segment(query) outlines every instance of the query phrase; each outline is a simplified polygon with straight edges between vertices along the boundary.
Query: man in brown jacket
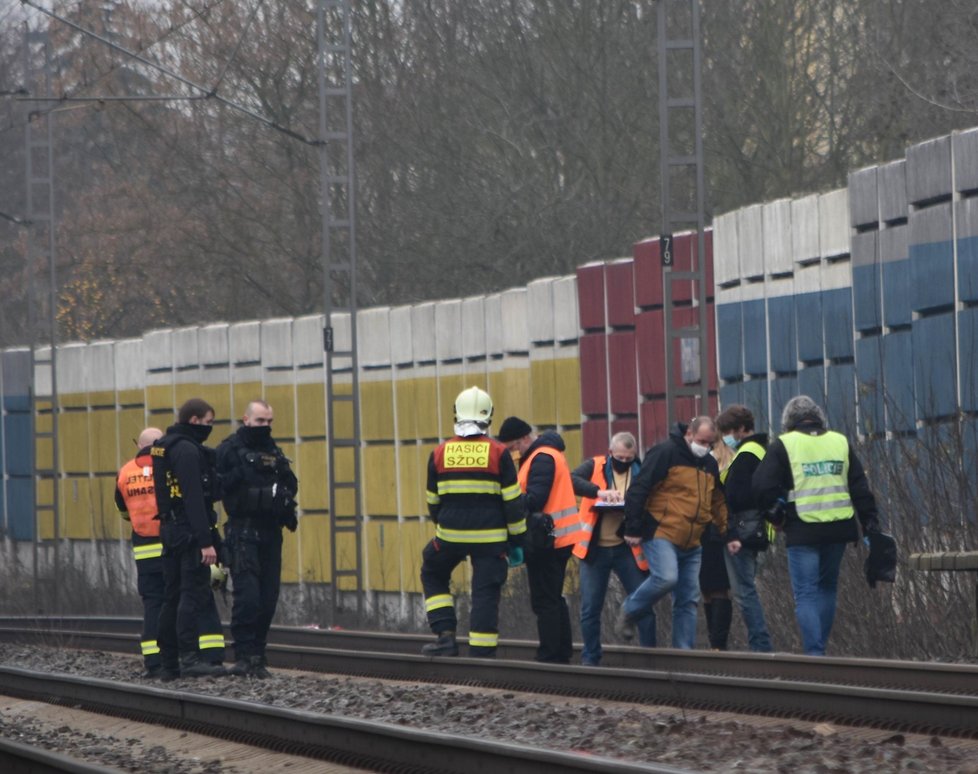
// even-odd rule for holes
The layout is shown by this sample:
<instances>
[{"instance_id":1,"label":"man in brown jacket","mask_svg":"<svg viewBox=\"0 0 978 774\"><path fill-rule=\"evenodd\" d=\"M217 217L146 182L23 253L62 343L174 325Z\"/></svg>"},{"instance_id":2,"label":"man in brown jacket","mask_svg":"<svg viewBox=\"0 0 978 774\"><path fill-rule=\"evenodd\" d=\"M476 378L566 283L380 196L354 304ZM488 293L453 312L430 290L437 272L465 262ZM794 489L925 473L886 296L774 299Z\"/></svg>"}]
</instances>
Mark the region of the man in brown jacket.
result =
<instances>
[{"instance_id":1,"label":"man in brown jacket","mask_svg":"<svg viewBox=\"0 0 978 774\"><path fill-rule=\"evenodd\" d=\"M648 450L640 471L626 493L623 531L625 540L630 546L640 545L650 568L649 578L625 599L616 623L616 633L628 641L634 638L637 622L652 614L654 604L671 591L673 595L672 647L692 650L695 643L701 552L700 538L707 524L712 522L721 535L727 531L727 513L716 460L708 453L716 437L716 428L711 417L695 417L688 426L679 423L668 439ZM726 545L732 555L740 549L740 543L734 539Z\"/></svg>"}]
</instances>

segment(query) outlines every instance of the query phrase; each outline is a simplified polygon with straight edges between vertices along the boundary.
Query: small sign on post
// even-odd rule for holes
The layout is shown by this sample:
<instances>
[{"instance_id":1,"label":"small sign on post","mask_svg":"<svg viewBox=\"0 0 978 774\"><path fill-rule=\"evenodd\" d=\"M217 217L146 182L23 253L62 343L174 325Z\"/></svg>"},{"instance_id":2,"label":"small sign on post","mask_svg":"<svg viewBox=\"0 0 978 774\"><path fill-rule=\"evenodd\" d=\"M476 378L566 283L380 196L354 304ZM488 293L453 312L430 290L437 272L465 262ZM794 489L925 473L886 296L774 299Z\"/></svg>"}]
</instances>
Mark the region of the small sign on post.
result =
<instances>
[{"instance_id":1,"label":"small sign on post","mask_svg":"<svg viewBox=\"0 0 978 774\"><path fill-rule=\"evenodd\" d=\"M661 264L664 268L673 266L673 234L666 234L659 237L660 253Z\"/></svg>"}]
</instances>

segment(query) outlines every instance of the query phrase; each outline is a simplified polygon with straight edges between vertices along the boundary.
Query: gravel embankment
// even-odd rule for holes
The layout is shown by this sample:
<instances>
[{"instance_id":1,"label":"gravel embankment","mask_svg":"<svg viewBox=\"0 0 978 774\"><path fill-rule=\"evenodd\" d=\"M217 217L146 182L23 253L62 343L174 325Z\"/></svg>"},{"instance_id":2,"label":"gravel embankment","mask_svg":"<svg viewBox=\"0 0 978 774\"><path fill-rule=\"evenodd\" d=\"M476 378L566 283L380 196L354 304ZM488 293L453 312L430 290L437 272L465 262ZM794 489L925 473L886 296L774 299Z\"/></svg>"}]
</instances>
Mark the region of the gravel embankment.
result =
<instances>
[{"instance_id":1,"label":"gravel embankment","mask_svg":"<svg viewBox=\"0 0 978 774\"><path fill-rule=\"evenodd\" d=\"M464 735L496 738L528 745L589 753L709 771L782 772L793 774L878 774L882 772L954 772L978 774L978 743L897 734L854 732L842 728L791 721L755 725L751 719L715 713L683 712L677 709L560 698L548 699L527 694L399 683L281 671L268 680L233 678L173 681L165 687L328 714L349 716ZM0 664L122 681L137 680L138 659L79 651L0 645ZM94 760L82 752L96 748L115 758L103 762L123 769L160 772L208 772L209 768L169 768L161 750L149 751L158 757L151 761L123 741L78 739L67 733L58 737L58 751ZM136 761L131 767L113 746L121 743ZM5 737L15 731L29 734L19 741L32 742L29 729L0 728Z\"/></svg>"}]
</instances>

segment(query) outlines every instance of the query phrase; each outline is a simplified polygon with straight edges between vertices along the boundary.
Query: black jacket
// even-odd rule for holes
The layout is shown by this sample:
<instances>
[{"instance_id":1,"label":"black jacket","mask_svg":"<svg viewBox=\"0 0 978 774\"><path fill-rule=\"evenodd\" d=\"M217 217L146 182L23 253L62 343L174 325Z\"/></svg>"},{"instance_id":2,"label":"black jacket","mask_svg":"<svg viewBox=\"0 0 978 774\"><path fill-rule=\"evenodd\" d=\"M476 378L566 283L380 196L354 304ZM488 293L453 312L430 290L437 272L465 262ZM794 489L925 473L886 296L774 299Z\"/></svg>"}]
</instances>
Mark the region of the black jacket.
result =
<instances>
[{"instance_id":1,"label":"black jacket","mask_svg":"<svg viewBox=\"0 0 978 774\"><path fill-rule=\"evenodd\" d=\"M194 425L178 423L167 428L166 434L154 444L152 449L154 486L160 518L166 521L169 517L187 523L199 547L204 548L214 545L212 528L216 523L216 515L213 510L213 503L220 498L214 461L214 452L196 441Z\"/></svg>"},{"instance_id":2,"label":"black jacket","mask_svg":"<svg viewBox=\"0 0 978 774\"><path fill-rule=\"evenodd\" d=\"M866 532L876 531L880 528L875 499L870 489L864 469L850 441L848 451L848 490L855 514L852 518L831 522L805 522L799 518L792 503L785 503L782 523L787 545L818 545L842 542L854 542L860 538L856 522L857 516ZM770 444L764 459L758 466L752 477L752 493L760 510L769 510L781 499L786 500L789 492L795 487L788 454L781 440L777 439ZM804 423L795 428L803 432L825 433L826 429L816 424Z\"/></svg>"},{"instance_id":3,"label":"black jacket","mask_svg":"<svg viewBox=\"0 0 978 774\"><path fill-rule=\"evenodd\" d=\"M237 431L223 440L217 449L217 468L222 483L224 507L231 519L256 519L277 526L282 518L285 501L294 498L298 489L298 482L290 467L288 460L271 437L258 441L253 439L250 432L252 428L241 426Z\"/></svg>"},{"instance_id":4,"label":"black jacket","mask_svg":"<svg viewBox=\"0 0 978 774\"><path fill-rule=\"evenodd\" d=\"M728 510L731 516L728 526L728 540L740 539L735 527L736 519L732 518L735 514L757 508L752 489L752 477L760 462L754 454L744 453L736 456L727 469L724 483L724 487ZM768 435L764 433L757 433L741 440L738 448L750 442L755 442L766 449L768 445Z\"/></svg>"}]
</instances>

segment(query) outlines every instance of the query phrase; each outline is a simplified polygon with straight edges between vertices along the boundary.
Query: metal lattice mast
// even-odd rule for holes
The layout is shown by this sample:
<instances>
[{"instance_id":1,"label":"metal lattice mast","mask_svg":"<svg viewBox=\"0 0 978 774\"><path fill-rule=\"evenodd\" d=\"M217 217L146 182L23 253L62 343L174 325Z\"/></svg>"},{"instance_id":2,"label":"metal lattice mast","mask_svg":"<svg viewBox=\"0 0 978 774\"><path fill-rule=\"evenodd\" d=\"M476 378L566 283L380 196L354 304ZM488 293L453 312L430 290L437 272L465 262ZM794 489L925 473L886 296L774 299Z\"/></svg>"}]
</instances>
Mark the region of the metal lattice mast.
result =
<instances>
[{"instance_id":1,"label":"metal lattice mast","mask_svg":"<svg viewBox=\"0 0 978 774\"><path fill-rule=\"evenodd\" d=\"M35 518L33 548L33 573L35 610L39 610L39 534L49 521L42 516L49 514L53 540L53 553L51 557L51 596L55 610L59 612L61 578L59 553L60 531L59 505L60 473L58 437L58 398L56 368L57 328L56 239L56 217L54 195L53 112L29 111L25 128L26 162L26 219L32 225L27 229L28 323L30 334L30 411ZM50 38L46 32L32 32L25 23L25 81L29 94L52 95ZM43 273L46 258L47 286L36 276ZM49 347L47 357L41 357L40 353L45 344ZM45 484L50 484L50 496L45 498Z\"/></svg>"},{"instance_id":2,"label":"metal lattice mast","mask_svg":"<svg viewBox=\"0 0 978 774\"><path fill-rule=\"evenodd\" d=\"M660 243L664 293L666 393L668 422L670 426L677 420L676 398L683 397L699 398L696 414L703 414L709 410L708 328L706 275L704 174L702 125L700 1L696 0L658 0L658 33L661 208L661 232ZM677 328L674 317L673 286L674 282L693 282L693 297L698 313L696 325ZM676 271L674 267L673 235L675 227L696 229L696 250L689 270ZM680 342L682 382L677 384L674 359L674 344Z\"/></svg>"},{"instance_id":3,"label":"metal lattice mast","mask_svg":"<svg viewBox=\"0 0 978 774\"><path fill-rule=\"evenodd\" d=\"M349 0L319 0L317 18L318 59L320 108L319 141L325 327L324 331L327 419L327 471L330 522L331 584L333 615L340 609L340 591L355 592L358 617L363 608L362 530L363 526L360 447L361 443L357 347L355 188L352 103L351 13ZM332 314L349 315L349 348L337 349Z\"/></svg>"}]
</instances>

